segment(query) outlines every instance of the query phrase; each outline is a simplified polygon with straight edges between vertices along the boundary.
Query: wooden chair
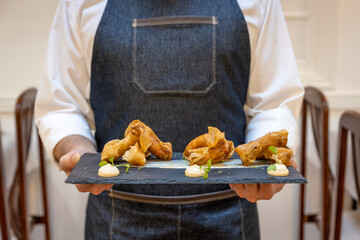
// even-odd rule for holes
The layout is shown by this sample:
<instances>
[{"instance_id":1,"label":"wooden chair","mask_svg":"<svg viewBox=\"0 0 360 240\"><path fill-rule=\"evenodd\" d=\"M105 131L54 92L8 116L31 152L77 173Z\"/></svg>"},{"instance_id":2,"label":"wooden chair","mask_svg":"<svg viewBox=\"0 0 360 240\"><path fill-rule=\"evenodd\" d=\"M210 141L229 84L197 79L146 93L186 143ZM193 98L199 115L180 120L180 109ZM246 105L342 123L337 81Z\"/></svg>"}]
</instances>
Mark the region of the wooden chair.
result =
<instances>
[{"instance_id":1,"label":"wooden chair","mask_svg":"<svg viewBox=\"0 0 360 240\"><path fill-rule=\"evenodd\" d=\"M305 213L305 186L303 183L300 187L300 204L299 239L304 240L304 223L315 223L317 227L320 231L321 239L328 239L329 235L330 221L331 191L333 187L333 177L330 170L328 156L328 118L329 112L327 100L320 90L313 87L306 87L303 103L302 112L301 159L301 164L300 168L302 176L306 177L306 167L307 163L306 154L307 124L307 116L309 111L312 125L312 132L314 137L316 149L319 156L321 167L321 180L322 178L321 187L321 209L319 213L313 214L309 214Z\"/></svg>"},{"instance_id":2,"label":"wooden chair","mask_svg":"<svg viewBox=\"0 0 360 240\"><path fill-rule=\"evenodd\" d=\"M353 111L345 111L342 115L340 119L339 125L339 129L338 168L338 176L336 202L335 219L333 227L334 231L334 239L340 239L342 223L343 209L344 178L345 175L346 165L347 150L348 134L350 135L350 140L352 149L352 153L351 158L353 161L354 178L357 192L358 199L360 199L360 113Z\"/></svg>"},{"instance_id":3,"label":"wooden chair","mask_svg":"<svg viewBox=\"0 0 360 240\"><path fill-rule=\"evenodd\" d=\"M38 144L40 165L41 186L42 192L43 214L42 216L29 216L27 203L26 180L26 162L28 158L32 136L32 131L34 124L34 120L33 116L34 112L34 105L37 91L34 87L26 90L18 97L15 108L16 125L18 160L18 164L14 178L10 190L9 198L10 214L10 225L16 237L19 239L27 240L32 229L35 224L45 224L45 233L46 239L50 239L50 235L48 213L45 167L44 155L42 142L37 133Z\"/></svg>"},{"instance_id":4,"label":"wooden chair","mask_svg":"<svg viewBox=\"0 0 360 240\"><path fill-rule=\"evenodd\" d=\"M0 214L0 220L2 240L7 240L9 239L9 235L7 217L7 213L5 205L5 195L3 181L3 159L1 135L0 136Z\"/></svg>"}]
</instances>

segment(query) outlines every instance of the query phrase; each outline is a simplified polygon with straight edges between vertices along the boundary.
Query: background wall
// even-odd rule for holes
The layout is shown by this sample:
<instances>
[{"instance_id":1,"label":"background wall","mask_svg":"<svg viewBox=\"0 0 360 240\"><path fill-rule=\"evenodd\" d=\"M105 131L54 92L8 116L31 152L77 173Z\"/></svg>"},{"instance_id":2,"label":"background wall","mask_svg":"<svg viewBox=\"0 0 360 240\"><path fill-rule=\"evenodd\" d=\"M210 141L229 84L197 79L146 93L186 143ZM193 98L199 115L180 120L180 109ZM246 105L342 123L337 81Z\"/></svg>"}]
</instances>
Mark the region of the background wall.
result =
<instances>
[{"instance_id":1,"label":"background wall","mask_svg":"<svg viewBox=\"0 0 360 240\"><path fill-rule=\"evenodd\" d=\"M336 154L336 132L339 116L346 109L355 109L360 110L360 71L358 57L360 53L360 18L357 12L360 7L360 2L356 0L281 0L304 84L317 86L324 91L328 99L331 110L330 115L330 126L333 139L330 146L333 158ZM4 153L6 159L4 171L7 189L14 173L16 158L14 124L13 112L15 100L21 91L30 86L37 86L41 78L43 61L51 22L55 12L58 0L0 0L0 114ZM49 195L50 205L51 229L53 239L82 239L83 233L84 210L86 206L87 194L78 193L73 186L63 184L66 175L59 171L56 165L51 161L47 161ZM270 201L259 201L259 207L262 239L296 239L298 226L298 185L288 185ZM29 171L30 178L29 187L33 191L31 210L35 212L39 208L36 195L36 175L38 171L36 162L33 158L29 163L32 167ZM317 205L315 195L309 194L312 201L311 208L316 209ZM40 239L41 229L35 233L36 239ZM285 232L273 231L279 227ZM32 156L36 156L35 151Z\"/></svg>"}]
</instances>

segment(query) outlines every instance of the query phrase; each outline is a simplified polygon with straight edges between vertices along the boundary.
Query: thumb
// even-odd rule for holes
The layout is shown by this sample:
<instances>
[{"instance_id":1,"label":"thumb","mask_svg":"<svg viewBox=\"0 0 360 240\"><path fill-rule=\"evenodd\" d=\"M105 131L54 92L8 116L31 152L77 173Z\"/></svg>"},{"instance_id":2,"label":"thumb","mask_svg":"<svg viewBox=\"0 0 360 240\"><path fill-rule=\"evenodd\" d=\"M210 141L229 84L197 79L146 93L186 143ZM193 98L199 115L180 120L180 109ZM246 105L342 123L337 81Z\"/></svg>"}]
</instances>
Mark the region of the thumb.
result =
<instances>
[{"instance_id":1,"label":"thumb","mask_svg":"<svg viewBox=\"0 0 360 240\"><path fill-rule=\"evenodd\" d=\"M59 163L61 170L65 171L67 175L70 174L71 171L76 165L80 159L81 157L80 153L76 152L69 152L60 158Z\"/></svg>"}]
</instances>

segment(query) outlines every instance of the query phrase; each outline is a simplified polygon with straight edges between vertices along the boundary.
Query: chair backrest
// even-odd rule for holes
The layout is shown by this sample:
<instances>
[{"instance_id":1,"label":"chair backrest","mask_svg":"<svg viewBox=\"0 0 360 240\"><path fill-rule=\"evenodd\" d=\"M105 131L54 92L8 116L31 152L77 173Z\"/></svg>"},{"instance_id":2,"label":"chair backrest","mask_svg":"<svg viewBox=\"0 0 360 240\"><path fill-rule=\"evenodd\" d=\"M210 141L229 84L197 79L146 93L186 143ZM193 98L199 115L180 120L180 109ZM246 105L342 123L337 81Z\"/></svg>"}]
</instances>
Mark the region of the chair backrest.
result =
<instances>
[{"instance_id":1,"label":"chair backrest","mask_svg":"<svg viewBox=\"0 0 360 240\"><path fill-rule=\"evenodd\" d=\"M0 134L0 214L0 220L2 240L8 240L9 238L8 226L7 217L7 213L5 205L5 194L3 182L3 160L2 145L1 132Z\"/></svg>"},{"instance_id":2,"label":"chair backrest","mask_svg":"<svg viewBox=\"0 0 360 240\"><path fill-rule=\"evenodd\" d=\"M26 240L29 239L29 234L34 225L40 223L45 225L45 233L46 239L50 239L47 198L46 183L45 165L43 149L42 143L36 131L38 142L40 166L40 172L43 208L43 216L29 216L27 207L26 178L26 162L28 158L32 136L32 131L34 124L34 105L37 91L34 87L26 90L18 97L15 108L16 128L18 159L18 165L16 171L10 190L9 198L10 214L10 225L17 238Z\"/></svg>"},{"instance_id":3,"label":"chair backrest","mask_svg":"<svg viewBox=\"0 0 360 240\"><path fill-rule=\"evenodd\" d=\"M300 214L299 238L304 240L304 222L314 222L320 229L321 239L328 239L330 230L330 221L331 191L333 187L333 177L330 170L328 158L328 139L329 127L328 120L329 110L327 100L321 91L313 87L306 87L305 92L302 109L301 150L301 164L300 169L303 176L306 177L306 167L307 163L306 154L307 126L307 117L309 112L312 126L312 132L314 137L316 149L319 156L321 168L321 205L322 209L319 213L310 215L305 213L305 185L300 186Z\"/></svg>"},{"instance_id":4,"label":"chair backrest","mask_svg":"<svg viewBox=\"0 0 360 240\"><path fill-rule=\"evenodd\" d=\"M360 113L353 111L345 111L342 115L340 119L339 126L339 136L338 161L338 176L336 202L336 209L334 225L334 239L340 239L341 228L342 218L343 200L344 184L344 180L346 165L347 153L348 133L350 137L352 153L351 158L353 161L353 167L356 187L357 191L358 199L360 199Z\"/></svg>"}]
</instances>

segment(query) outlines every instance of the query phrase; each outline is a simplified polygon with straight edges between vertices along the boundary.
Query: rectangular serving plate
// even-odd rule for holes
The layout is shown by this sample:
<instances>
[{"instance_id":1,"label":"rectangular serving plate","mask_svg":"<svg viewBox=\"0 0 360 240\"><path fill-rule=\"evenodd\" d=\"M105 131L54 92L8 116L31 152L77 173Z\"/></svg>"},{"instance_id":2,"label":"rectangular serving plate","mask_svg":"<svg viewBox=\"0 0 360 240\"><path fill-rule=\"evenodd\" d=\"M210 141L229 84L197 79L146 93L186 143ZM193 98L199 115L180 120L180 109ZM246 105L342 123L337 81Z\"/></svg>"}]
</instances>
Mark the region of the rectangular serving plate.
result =
<instances>
[{"instance_id":1,"label":"rectangular serving plate","mask_svg":"<svg viewBox=\"0 0 360 240\"><path fill-rule=\"evenodd\" d=\"M145 166L139 167L135 166L131 166L127 173L125 173L126 167L122 166L118 167L120 171L120 175L115 177L102 177L98 176L99 165L101 153L85 153L81 158L76 166L65 181L65 183L74 184L91 184L95 183L114 184L218 184L241 183L291 183L304 184L308 181L296 170L292 166L288 167L289 175L284 177L280 177L272 176L267 174L267 167L270 163L266 161L257 161L249 166L243 166L241 161L236 155L222 163L214 164L208 174L208 178L198 177L197 178L185 176L185 169L189 166L189 162L182 157L182 153L174 153L172 161L162 161L155 158L147 159ZM115 161L115 164L128 163L122 159Z\"/></svg>"}]
</instances>

